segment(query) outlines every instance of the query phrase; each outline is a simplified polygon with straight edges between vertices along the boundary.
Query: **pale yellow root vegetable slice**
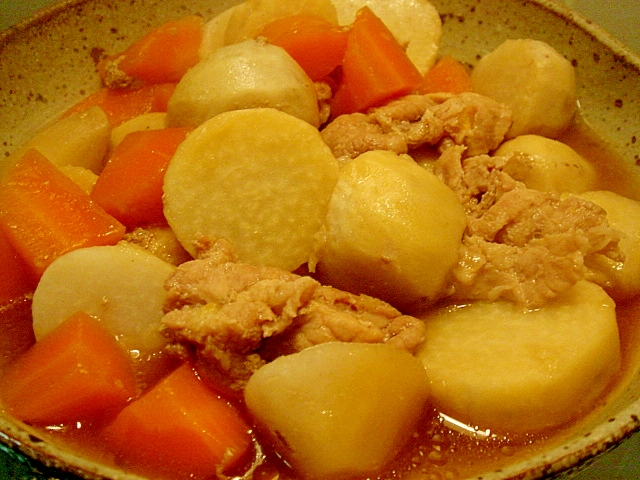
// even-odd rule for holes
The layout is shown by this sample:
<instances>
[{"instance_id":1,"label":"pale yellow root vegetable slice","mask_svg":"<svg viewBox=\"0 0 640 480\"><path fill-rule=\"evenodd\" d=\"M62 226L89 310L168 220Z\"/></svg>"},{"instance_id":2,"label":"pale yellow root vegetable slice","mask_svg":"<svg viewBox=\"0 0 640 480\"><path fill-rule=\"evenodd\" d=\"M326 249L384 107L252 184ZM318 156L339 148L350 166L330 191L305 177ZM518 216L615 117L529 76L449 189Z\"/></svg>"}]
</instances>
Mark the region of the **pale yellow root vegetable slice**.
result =
<instances>
[{"instance_id":1,"label":"pale yellow root vegetable slice","mask_svg":"<svg viewBox=\"0 0 640 480\"><path fill-rule=\"evenodd\" d=\"M440 16L435 7L427 0L332 0L337 12L339 25L349 25L354 21L357 10L366 5L383 21L397 40L406 50L407 55L423 75L434 65L437 56L442 32L442 24Z\"/></svg>"},{"instance_id":2,"label":"pale yellow root vegetable slice","mask_svg":"<svg viewBox=\"0 0 640 480\"><path fill-rule=\"evenodd\" d=\"M209 55L222 46L226 45L225 40L226 31L232 16L236 10L246 8L242 2L241 4L235 5L225 10L207 22L203 29L203 36L201 46L199 50L199 55L201 59L206 59Z\"/></svg>"},{"instance_id":3,"label":"pale yellow root vegetable slice","mask_svg":"<svg viewBox=\"0 0 640 480\"><path fill-rule=\"evenodd\" d=\"M68 165L58 167L59 170L78 185L84 191L88 194L90 194L99 176L92 171L83 167Z\"/></svg>"},{"instance_id":4,"label":"pale yellow root vegetable slice","mask_svg":"<svg viewBox=\"0 0 640 480\"><path fill-rule=\"evenodd\" d=\"M121 142L124 137L130 133L137 131L155 130L165 128L167 123L166 119L167 115L165 112L154 112L141 115L128 120L112 129L110 139L110 149L112 150Z\"/></svg>"},{"instance_id":5,"label":"pale yellow root vegetable slice","mask_svg":"<svg viewBox=\"0 0 640 480\"><path fill-rule=\"evenodd\" d=\"M466 424L496 433L532 433L561 425L575 418L592 406L616 374L620 364L620 349L614 302L600 286L582 280L570 290L539 310L525 311L519 306L508 302L478 303L437 313L426 318L427 340L418 355L425 365L431 388L432 403L443 412Z\"/></svg>"},{"instance_id":6,"label":"pale yellow root vegetable slice","mask_svg":"<svg viewBox=\"0 0 640 480\"><path fill-rule=\"evenodd\" d=\"M316 127L319 125L319 107L315 88L313 83L296 61L282 48L255 40L248 40L240 43L223 47L217 50L186 73L178 84L168 104L167 120L168 126L198 126L211 117L226 111L250 108L269 107L281 110L304 120Z\"/></svg>"},{"instance_id":7,"label":"pale yellow root vegetable slice","mask_svg":"<svg viewBox=\"0 0 640 480\"><path fill-rule=\"evenodd\" d=\"M593 281L603 286L616 301L623 301L640 295L640 202L622 196L610 191L593 191L582 193L579 197L592 202L601 207L607 212L607 218L611 227L621 232L619 246L625 256L624 262L617 262L603 255L597 255L593 258L589 258L587 266L594 276Z\"/></svg>"},{"instance_id":8,"label":"pale yellow root vegetable slice","mask_svg":"<svg viewBox=\"0 0 640 480\"><path fill-rule=\"evenodd\" d=\"M562 142L538 135L530 135L519 136L504 143L496 150L495 155L513 155L506 165L504 171L517 180L522 182L529 188L542 191L562 193L564 192L579 193L594 189L597 183L597 174L595 168L573 149Z\"/></svg>"},{"instance_id":9,"label":"pale yellow root vegetable slice","mask_svg":"<svg viewBox=\"0 0 640 480\"><path fill-rule=\"evenodd\" d=\"M372 151L363 154L343 166L331 200L326 220L326 243L319 255L318 271L323 281L336 287L356 293L363 293L380 298L405 311L419 310L443 296L452 267L457 263L462 235L466 226L466 216L454 192L430 172L419 166L409 156L400 156L388 151Z\"/></svg>"},{"instance_id":10,"label":"pale yellow root vegetable slice","mask_svg":"<svg viewBox=\"0 0 640 480\"><path fill-rule=\"evenodd\" d=\"M83 112L73 114L57 121L37 134L25 145L24 149L34 148L44 155L49 161L58 167L70 165L82 167L99 174L102 168L108 150L111 128L107 116L101 108L94 106Z\"/></svg>"},{"instance_id":11,"label":"pale yellow root vegetable slice","mask_svg":"<svg viewBox=\"0 0 640 480\"><path fill-rule=\"evenodd\" d=\"M335 24L337 23L336 9L330 0L247 0L235 8L228 20L225 36L225 44L232 44L256 37L267 23L277 19L289 16L302 14L318 16Z\"/></svg>"},{"instance_id":12,"label":"pale yellow root vegetable slice","mask_svg":"<svg viewBox=\"0 0 640 480\"><path fill-rule=\"evenodd\" d=\"M575 71L571 63L546 42L530 39L507 40L491 52L481 58L473 70L471 76L473 87L476 92L485 95L510 107L513 114L513 124L507 135L510 138L526 134L536 134L552 138L556 137L569 126L577 107Z\"/></svg>"},{"instance_id":13,"label":"pale yellow root vegetable slice","mask_svg":"<svg viewBox=\"0 0 640 480\"><path fill-rule=\"evenodd\" d=\"M332 342L314 346L296 354L281 357L261 368L250 378L244 393L248 409L257 421L261 431L276 444L276 449L301 475L319 479L351 478L365 476L382 468L410 437L428 396L427 381L422 363L406 351L384 344L369 344Z\"/></svg>"},{"instance_id":14,"label":"pale yellow root vegetable slice","mask_svg":"<svg viewBox=\"0 0 640 480\"><path fill-rule=\"evenodd\" d=\"M329 200L338 176L338 163L317 130L304 121L275 109L247 109L223 113L211 119L192 132L177 150L166 171L164 182L164 214L185 250L195 256L197 242L203 239L224 238L231 242L242 261L292 270L309 260L316 248L316 237L325 217Z\"/></svg>"},{"instance_id":15,"label":"pale yellow root vegetable slice","mask_svg":"<svg viewBox=\"0 0 640 480\"><path fill-rule=\"evenodd\" d=\"M37 339L42 338L69 317L79 311L95 316L111 331L128 350L141 356L155 352L167 342L159 334L160 321L163 315L163 304L165 296L164 283L176 268L141 248L122 243L114 246L98 246L75 250L56 259L44 273L34 293L32 306L34 331Z\"/></svg>"}]
</instances>

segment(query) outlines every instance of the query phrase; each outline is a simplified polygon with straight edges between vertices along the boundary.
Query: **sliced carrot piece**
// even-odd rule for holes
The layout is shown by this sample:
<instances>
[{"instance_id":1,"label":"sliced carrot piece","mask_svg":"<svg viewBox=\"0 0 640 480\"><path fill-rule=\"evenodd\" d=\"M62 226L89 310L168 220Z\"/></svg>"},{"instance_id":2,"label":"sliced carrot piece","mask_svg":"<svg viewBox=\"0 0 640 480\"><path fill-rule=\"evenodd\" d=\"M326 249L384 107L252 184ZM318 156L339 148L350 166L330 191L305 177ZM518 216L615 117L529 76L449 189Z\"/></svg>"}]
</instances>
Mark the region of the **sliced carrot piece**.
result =
<instances>
[{"instance_id":1,"label":"sliced carrot piece","mask_svg":"<svg viewBox=\"0 0 640 480\"><path fill-rule=\"evenodd\" d=\"M155 112L166 112L169 99L176 87L175 83L150 84L137 89L115 89L103 88L82 100L67 110L63 116L67 116L73 113L82 112L93 106L98 106L104 110L112 127L118 126L126 121L143 114Z\"/></svg>"},{"instance_id":2,"label":"sliced carrot piece","mask_svg":"<svg viewBox=\"0 0 640 480\"><path fill-rule=\"evenodd\" d=\"M321 80L341 64L347 46L348 34L347 30L328 21L323 18L313 15L300 14L274 20L266 25L258 36L263 37L270 43L282 47L301 66L313 81Z\"/></svg>"},{"instance_id":3,"label":"sliced carrot piece","mask_svg":"<svg viewBox=\"0 0 640 480\"><path fill-rule=\"evenodd\" d=\"M142 38L128 47L125 51L107 58L100 63L99 68L105 85L110 86L109 71L115 69L133 79L137 79L150 84L178 82L187 70L200 61L199 52L203 35L203 20L200 16L190 15L175 21L171 21L153 30Z\"/></svg>"},{"instance_id":4,"label":"sliced carrot piece","mask_svg":"<svg viewBox=\"0 0 640 480\"><path fill-rule=\"evenodd\" d=\"M374 14L370 8L365 6L358 11L350 32L344 57L341 83L331 105L333 116L361 111L396 97L410 93L422 83L422 76L393 35L381 20Z\"/></svg>"},{"instance_id":5,"label":"sliced carrot piece","mask_svg":"<svg viewBox=\"0 0 640 480\"><path fill-rule=\"evenodd\" d=\"M118 412L136 392L136 382L130 358L127 353L117 342L114 336L106 331L96 319L82 312L78 312L37 343L24 355L11 365L0 381L0 398L11 415L27 423L41 425L61 424L82 421L102 421Z\"/></svg>"},{"instance_id":6,"label":"sliced carrot piece","mask_svg":"<svg viewBox=\"0 0 640 480\"><path fill-rule=\"evenodd\" d=\"M31 293L35 290L36 282L27 265L17 253L2 230L0 230L0 330L2 334L0 338L0 370L26 351L35 341L32 325L31 308Z\"/></svg>"},{"instance_id":7,"label":"sliced carrot piece","mask_svg":"<svg viewBox=\"0 0 640 480\"><path fill-rule=\"evenodd\" d=\"M470 75L464 65L452 56L442 56L436 63L425 75L423 83L416 89L416 93L439 93L443 92L456 94L473 91Z\"/></svg>"},{"instance_id":8,"label":"sliced carrot piece","mask_svg":"<svg viewBox=\"0 0 640 480\"><path fill-rule=\"evenodd\" d=\"M249 448L251 441L248 427L236 409L202 383L187 363L176 369L145 394L122 410L118 416L104 431L104 437L119 461L136 472L154 478L187 478L191 479L214 478L218 468L225 470L235 465Z\"/></svg>"},{"instance_id":9,"label":"sliced carrot piece","mask_svg":"<svg viewBox=\"0 0 640 480\"><path fill-rule=\"evenodd\" d=\"M165 223L162 199L164 173L179 144L185 139L190 129L185 127L154 130L138 131L128 134L114 150L99 177L91 193L91 198L122 223L131 228L143 225Z\"/></svg>"},{"instance_id":10,"label":"sliced carrot piece","mask_svg":"<svg viewBox=\"0 0 640 480\"><path fill-rule=\"evenodd\" d=\"M32 292L35 288L36 282L28 268L28 266L15 250L2 230L0 230L0 305L4 305L12 301L17 300Z\"/></svg>"},{"instance_id":11,"label":"sliced carrot piece","mask_svg":"<svg viewBox=\"0 0 640 480\"><path fill-rule=\"evenodd\" d=\"M0 330L2 334L0 338L0 372L26 352L35 342L34 332L32 326L31 303L31 299L29 295L25 295L0 306Z\"/></svg>"},{"instance_id":12,"label":"sliced carrot piece","mask_svg":"<svg viewBox=\"0 0 640 480\"><path fill-rule=\"evenodd\" d=\"M39 278L50 263L64 253L82 247L114 244L123 238L126 228L90 199L89 195L61 172L36 150L30 149L14 163L6 167L0 178L0 227L13 247L29 267L34 278Z\"/></svg>"}]
</instances>

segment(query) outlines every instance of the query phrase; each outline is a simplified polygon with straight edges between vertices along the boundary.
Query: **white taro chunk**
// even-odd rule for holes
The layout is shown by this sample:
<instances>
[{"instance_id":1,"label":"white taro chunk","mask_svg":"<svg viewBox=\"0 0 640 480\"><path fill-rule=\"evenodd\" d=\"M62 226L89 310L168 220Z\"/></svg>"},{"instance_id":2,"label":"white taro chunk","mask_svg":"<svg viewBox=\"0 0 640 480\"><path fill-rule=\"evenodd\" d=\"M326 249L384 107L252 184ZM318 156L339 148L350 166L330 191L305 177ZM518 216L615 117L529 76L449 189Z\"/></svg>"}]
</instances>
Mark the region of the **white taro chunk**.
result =
<instances>
[{"instance_id":1,"label":"white taro chunk","mask_svg":"<svg viewBox=\"0 0 640 480\"><path fill-rule=\"evenodd\" d=\"M581 198L590 201L603 208L607 213L607 219L611 227L619 231L621 235L619 245L625 257L623 262L618 262L602 255L596 255L589 257L587 266L592 276L591 280L603 286L616 301L623 301L640 295L640 202L620 195L610 191L590 191L577 196Z\"/></svg>"},{"instance_id":2,"label":"white taro chunk","mask_svg":"<svg viewBox=\"0 0 640 480\"><path fill-rule=\"evenodd\" d=\"M336 8L339 23L344 26L349 25L354 21L357 10L366 5L378 16L392 33L400 45L404 47L408 57L423 75L434 65L437 56L442 30L442 24L440 16L435 7L428 0L331 0Z\"/></svg>"},{"instance_id":3,"label":"white taro chunk","mask_svg":"<svg viewBox=\"0 0 640 480\"><path fill-rule=\"evenodd\" d=\"M275 109L247 109L227 112L214 117L193 131L180 146L168 166L164 179L164 214L180 242L189 253L196 256L196 244L201 240L223 238L231 242L240 260L248 263L273 266L292 271L310 259L317 248L317 236L324 220L331 195L338 176L338 163L316 128L297 118Z\"/></svg>"},{"instance_id":4,"label":"white taro chunk","mask_svg":"<svg viewBox=\"0 0 640 480\"><path fill-rule=\"evenodd\" d=\"M282 48L256 40L247 40L240 43L219 48L188 71L179 82L168 103L167 122L168 126L198 126L214 116L227 111L254 108L274 108L295 116L316 127L319 125L319 108L314 84L295 60Z\"/></svg>"},{"instance_id":5,"label":"white taro chunk","mask_svg":"<svg viewBox=\"0 0 640 480\"><path fill-rule=\"evenodd\" d=\"M164 284L175 268L144 249L123 243L113 246L100 246L78 249L59 257L45 270L34 293L32 306L33 324L36 339L40 339L76 312L81 311L98 318L107 329L115 335L127 350L138 353L142 356L153 353L167 343L159 334L160 322L163 316L163 306L165 295Z\"/></svg>"},{"instance_id":6,"label":"white taro chunk","mask_svg":"<svg viewBox=\"0 0 640 480\"><path fill-rule=\"evenodd\" d=\"M425 318L427 340L418 355L426 367L431 389L431 400L439 410L468 425L501 434L539 432L568 422L588 410L605 391L619 369L621 357L614 302L600 286L581 280L570 290L538 310L526 311L523 307L506 301L473 303L466 306L441 310Z\"/></svg>"},{"instance_id":7,"label":"white taro chunk","mask_svg":"<svg viewBox=\"0 0 640 480\"><path fill-rule=\"evenodd\" d=\"M318 271L323 281L338 288L356 293L363 293L380 298L403 310L414 311L432 303L444 294L451 269L457 262L462 235L466 226L466 216L454 192L440 181L436 176L419 166L409 156L399 156L389 151L370 151L349 162L341 169L340 176L332 197L325 223L326 243L319 255Z\"/></svg>"},{"instance_id":8,"label":"white taro chunk","mask_svg":"<svg viewBox=\"0 0 640 480\"><path fill-rule=\"evenodd\" d=\"M530 39L507 40L490 53L482 57L472 72L471 77L474 90L480 94L485 95L510 107L513 114L513 124L507 135L508 139L525 134L536 134L552 138L556 137L570 125L577 107L575 72L572 64L546 42Z\"/></svg>"},{"instance_id":9,"label":"white taro chunk","mask_svg":"<svg viewBox=\"0 0 640 480\"><path fill-rule=\"evenodd\" d=\"M562 142L541 136L532 134L519 136L504 143L496 150L495 155L512 155L503 170L516 180L523 182L529 188L548 192L567 193L581 193L595 188L597 181L597 174L595 168L572 148Z\"/></svg>"},{"instance_id":10,"label":"white taro chunk","mask_svg":"<svg viewBox=\"0 0 640 480\"><path fill-rule=\"evenodd\" d=\"M249 380L244 393L246 404L261 433L274 443L277 452L303 476L323 480L358 477L377 472L388 463L413 433L428 396L427 381L422 363L406 351L384 344L370 344L331 342L314 346L295 354L281 357L259 369Z\"/></svg>"}]
</instances>

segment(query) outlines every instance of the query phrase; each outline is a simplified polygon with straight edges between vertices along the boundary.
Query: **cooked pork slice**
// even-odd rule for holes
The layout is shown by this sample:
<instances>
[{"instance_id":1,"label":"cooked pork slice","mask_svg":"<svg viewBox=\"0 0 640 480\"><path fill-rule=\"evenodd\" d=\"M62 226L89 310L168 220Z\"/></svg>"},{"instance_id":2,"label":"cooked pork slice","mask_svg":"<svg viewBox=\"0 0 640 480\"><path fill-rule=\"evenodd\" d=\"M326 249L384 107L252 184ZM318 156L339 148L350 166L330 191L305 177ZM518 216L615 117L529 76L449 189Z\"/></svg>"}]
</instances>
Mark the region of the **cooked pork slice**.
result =
<instances>
[{"instance_id":1,"label":"cooked pork slice","mask_svg":"<svg viewBox=\"0 0 640 480\"><path fill-rule=\"evenodd\" d=\"M168 292L161 332L170 342L169 349L184 358L195 358L200 366L205 366L232 391L241 391L251 374L266 362L280 355L296 352L313 345L330 341L380 343L387 342L412 352L424 341L424 324L416 318L405 316L386 303L370 297L354 295L321 285L311 277L301 276L275 268L257 266L236 262L233 256L228 254L228 245L223 242L214 242L211 249L198 259L182 264L167 283Z\"/></svg>"},{"instance_id":2,"label":"cooked pork slice","mask_svg":"<svg viewBox=\"0 0 640 480\"><path fill-rule=\"evenodd\" d=\"M366 114L360 113L339 116L325 127L322 133L324 140L330 147L336 157L343 160L353 158L366 151L379 149L388 150L398 153L405 153L425 145L464 145L467 151L465 155L471 156L486 153L498 147L511 124L511 112L507 107L486 97L473 93L463 93L458 95L448 94L407 95L382 106L370 109Z\"/></svg>"},{"instance_id":3,"label":"cooked pork slice","mask_svg":"<svg viewBox=\"0 0 640 480\"><path fill-rule=\"evenodd\" d=\"M608 225L605 211L593 203L571 196L564 197L558 194L529 189L502 170L508 158L483 155L467 158L462 157L462 147L453 147L443 153L437 163L435 171L458 195L467 212L468 226L463 238L459 261L453 272L456 299L494 300L504 298L520 303L530 308L537 308L587 275L585 261L590 255L600 254L619 261L622 255L618 247L619 233Z\"/></svg>"}]
</instances>

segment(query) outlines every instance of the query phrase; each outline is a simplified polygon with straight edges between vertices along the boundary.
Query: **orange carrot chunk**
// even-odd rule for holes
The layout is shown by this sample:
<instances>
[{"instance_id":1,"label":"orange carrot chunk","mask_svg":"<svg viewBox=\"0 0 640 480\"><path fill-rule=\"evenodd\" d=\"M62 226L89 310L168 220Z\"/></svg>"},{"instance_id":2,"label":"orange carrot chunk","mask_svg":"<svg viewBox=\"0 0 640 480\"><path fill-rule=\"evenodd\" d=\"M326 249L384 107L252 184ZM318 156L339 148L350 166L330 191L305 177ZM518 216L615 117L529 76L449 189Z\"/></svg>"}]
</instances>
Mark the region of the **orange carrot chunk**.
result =
<instances>
[{"instance_id":1,"label":"orange carrot chunk","mask_svg":"<svg viewBox=\"0 0 640 480\"><path fill-rule=\"evenodd\" d=\"M452 56L442 56L436 63L425 75L423 83L417 88L416 93L420 93L424 94L431 93L440 93L442 92L460 94L458 93L469 92L473 90L470 75L464 65Z\"/></svg>"},{"instance_id":2,"label":"orange carrot chunk","mask_svg":"<svg viewBox=\"0 0 640 480\"><path fill-rule=\"evenodd\" d=\"M200 16L190 15L175 21L171 21L155 29L120 53L109 57L102 61L99 67L104 82L110 68L115 68L127 76L150 84L178 82L187 70L193 66L200 60L199 51L203 34L203 20ZM109 85L108 79L105 84Z\"/></svg>"},{"instance_id":3,"label":"orange carrot chunk","mask_svg":"<svg viewBox=\"0 0 640 480\"><path fill-rule=\"evenodd\" d=\"M0 398L11 415L29 424L48 425L87 421L102 421L118 412L136 392L136 383L131 361L127 353L117 342L114 336L106 331L97 319L79 311L42 339L11 365L0 381Z\"/></svg>"},{"instance_id":4,"label":"orange carrot chunk","mask_svg":"<svg viewBox=\"0 0 640 480\"><path fill-rule=\"evenodd\" d=\"M341 64L347 46L348 34L347 30L332 23L320 17L313 15L300 14L274 20L266 25L258 36L263 37L270 43L282 47L291 57L295 59L313 81L321 80Z\"/></svg>"},{"instance_id":5,"label":"orange carrot chunk","mask_svg":"<svg viewBox=\"0 0 640 480\"><path fill-rule=\"evenodd\" d=\"M17 253L2 230L0 230L0 306L5 305L12 301L17 301L35 289L36 283L30 272L27 265Z\"/></svg>"},{"instance_id":6,"label":"orange carrot chunk","mask_svg":"<svg viewBox=\"0 0 640 480\"><path fill-rule=\"evenodd\" d=\"M95 203L91 199L80 187L62 173L41 154L34 149L30 149L14 163L7 166L0 176L0 227L13 247L29 267L34 278L38 279L51 262L63 254L78 248L91 246L115 244L124 237L125 227Z\"/></svg>"},{"instance_id":7,"label":"orange carrot chunk","mask_svg":"<svg viewBox=\"0 0 640 480\"><path fill-rule=\"evenodd\" d=\"M32 325L30 294L34 291L36 283L28 267L9 242L5 234L0 229L0 330L2 334L0 338L0 371L31 347L35 341Z\"/></svg>"},{"instance_id":8,"label":"orange carrot chunk","mask_svg":"<svg viewBox=\"0 0 640 480\"><path fill-rule=\"evenodd\" d=\"M84 111L93 106L98 106L104 110L112 127L118 126L126 121L143 114L154 112L166 112L169 99L175 89L176 83L163 83L149 85L136 89L116 89L103 88L82 100L67 110L63 116L67 116L73 113Z\"/></svg>"},{"instance_id":9,"label":"orange carrot chunk","mask_svg":"<svg viewBox=\"0 0 640 480\"><path fill-rule=\"evenodd\" d=\"M344 57L342 79L331 105L333 116L358 111L362 111L396 97L410 93L422 83L422 76L400 45L386 26L366 5L358 11L350 32Z\"/></svg>"},{"instance_id":10,"label":"orange carrot chunk","mask_svg":"<svg viewBox=\"0 0 640 480\"><path fill-rule=\"evenodd\" d=\"M0 330L2 334L0 337L0 367L0 372L24 354L35 342L35 337L32 326L31 303L30 295L26 295L1 306L0 307Z\"/></svg>"},{"instance_id":11,"label":"orange carrot chunk","mask_svg":"<svg viewBox=\"0 0 640 480\"><path fill-rule=\"evenodd\" d=\"M184 140L190 130L189 128L167 128L163 129L132 132L125 137L113 151L99 177L90 195L94 201L126 226L132 228L137 226L161 223L165 222L162 199L164 173L179 144Z\"/></svg>"},{"instance_id":12,"label":"orange carrot chunk","mask_svg":"<svg viewBox=\"0 0 640 480\"><path fill-rule=\"evenodd\" d=\"M176 369L145 394L122 410L118 416L104 431L104 437L119 461L133 471L152 478L201 479L215 477L216 469L221 468L226 471L238 462L250 446L249 428L233 407L202 383L187 363Z\"/></svg>"}]
</instances>

